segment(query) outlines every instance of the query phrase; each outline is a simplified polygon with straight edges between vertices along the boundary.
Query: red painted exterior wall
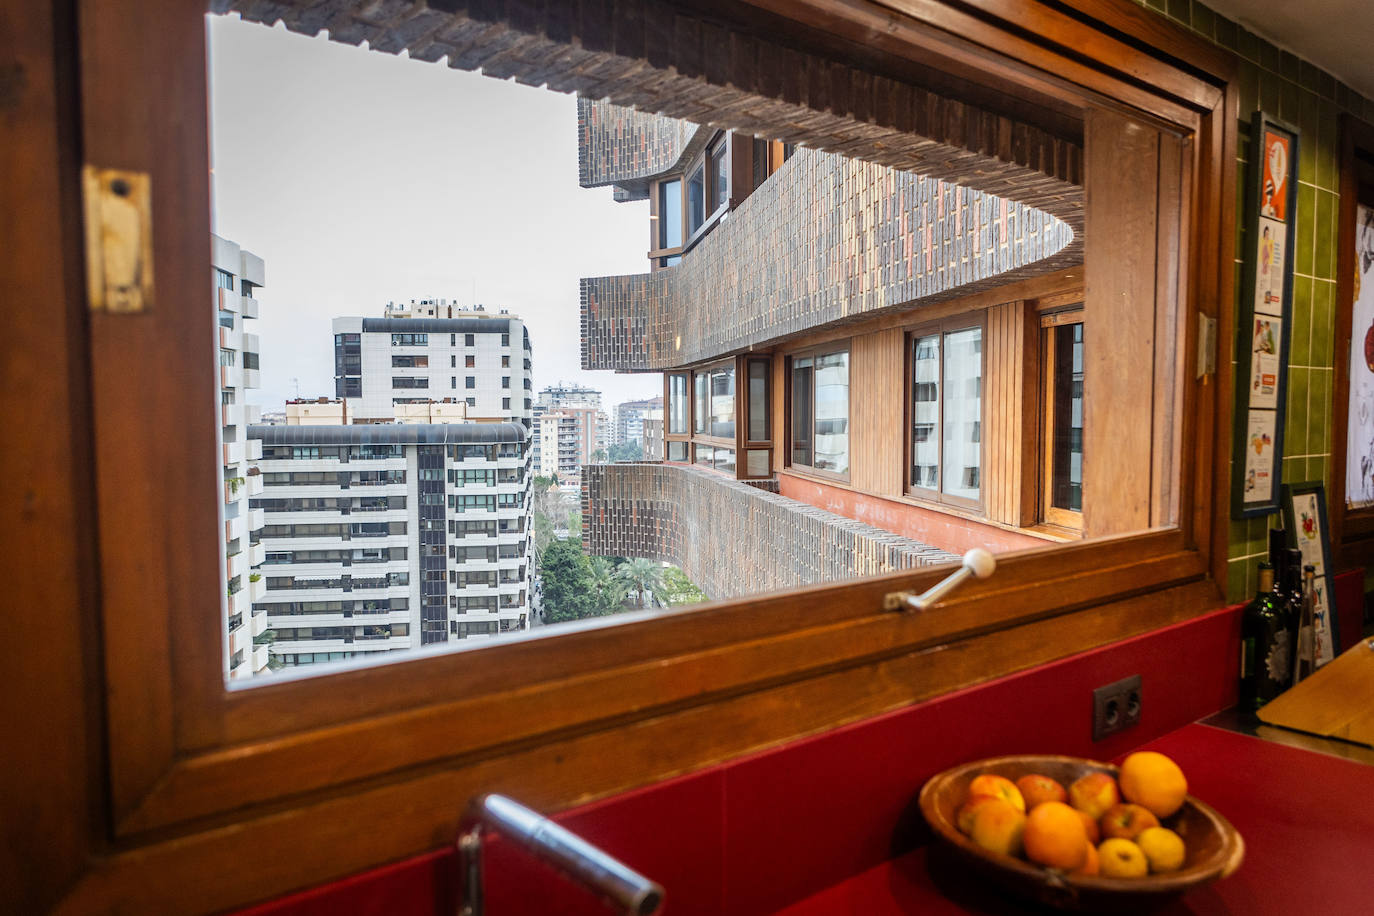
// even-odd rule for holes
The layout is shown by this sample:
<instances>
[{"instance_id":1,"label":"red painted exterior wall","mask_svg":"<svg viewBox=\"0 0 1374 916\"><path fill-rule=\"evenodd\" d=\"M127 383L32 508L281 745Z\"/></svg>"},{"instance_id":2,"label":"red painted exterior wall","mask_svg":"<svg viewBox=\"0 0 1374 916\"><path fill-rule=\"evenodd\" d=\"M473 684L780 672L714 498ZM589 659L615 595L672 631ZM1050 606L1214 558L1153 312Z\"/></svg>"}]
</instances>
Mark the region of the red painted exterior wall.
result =
<instances>
[{"instance_id":1,"label":"red painted exterior wall","mask_svg":"<svg viewBox=\"0 0 1374 916\"><path fill-rule=\"evenodd\" d=\"M1026 534L939 512L901 501L855 491L784 472L778 472L781 495L955 553L962 553L974 547L981 547L995 553L1047 546L1051 542Z\"/></svg>"}]
</instances>

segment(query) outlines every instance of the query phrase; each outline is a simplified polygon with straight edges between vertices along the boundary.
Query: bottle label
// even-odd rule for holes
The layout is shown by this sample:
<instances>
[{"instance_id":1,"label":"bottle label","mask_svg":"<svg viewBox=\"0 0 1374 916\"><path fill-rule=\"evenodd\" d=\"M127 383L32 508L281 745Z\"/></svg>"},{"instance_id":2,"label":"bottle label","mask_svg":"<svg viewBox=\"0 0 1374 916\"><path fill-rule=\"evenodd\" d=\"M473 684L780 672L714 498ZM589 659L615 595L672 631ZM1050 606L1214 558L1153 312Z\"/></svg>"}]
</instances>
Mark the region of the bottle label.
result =
<instances>
[{"instance_id":1,"label":"bottle label","mask_svg":"<svg viewBox=\"0 0 1374 916\"><path fill-rule=\"evenodd\" d=\"M1273 634L1267 648L1265 663L1267 679L1279 688L1273 695L1285 688L1291 675L1292 658L1290 652L1289 631L1284 628L1279 628Z\"/></svg>"}]
</instances>

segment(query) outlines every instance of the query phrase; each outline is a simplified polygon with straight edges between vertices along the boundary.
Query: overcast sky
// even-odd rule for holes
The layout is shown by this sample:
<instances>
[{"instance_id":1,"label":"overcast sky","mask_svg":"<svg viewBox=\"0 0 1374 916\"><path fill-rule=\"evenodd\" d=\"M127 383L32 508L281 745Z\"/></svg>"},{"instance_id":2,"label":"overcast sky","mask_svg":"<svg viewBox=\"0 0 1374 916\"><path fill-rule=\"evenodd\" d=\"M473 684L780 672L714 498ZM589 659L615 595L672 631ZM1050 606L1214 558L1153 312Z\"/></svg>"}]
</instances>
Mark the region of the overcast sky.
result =
<instances>
[{"instance_id":1,"label":"overcast sky","mask_svg":"<svg viewBox=\"0 0 1374 916\"><path fill-rule=\"evenodd\" d=\"M348 315L381 316L385 301L441 297L508 310L526 320L532 339L535 390L560 380L579 381L604 391L606 405L662 393L661 376L580 371L579 277L646 272L648 202L614 203L610 189L578 187L575 97L292 33L221 16L209 16L215 232L265 259L266 279L256 331L262 336L261 389L250 399L270 408L293 396L334 395L331 318Z\"/></svg>"}]
</instances>

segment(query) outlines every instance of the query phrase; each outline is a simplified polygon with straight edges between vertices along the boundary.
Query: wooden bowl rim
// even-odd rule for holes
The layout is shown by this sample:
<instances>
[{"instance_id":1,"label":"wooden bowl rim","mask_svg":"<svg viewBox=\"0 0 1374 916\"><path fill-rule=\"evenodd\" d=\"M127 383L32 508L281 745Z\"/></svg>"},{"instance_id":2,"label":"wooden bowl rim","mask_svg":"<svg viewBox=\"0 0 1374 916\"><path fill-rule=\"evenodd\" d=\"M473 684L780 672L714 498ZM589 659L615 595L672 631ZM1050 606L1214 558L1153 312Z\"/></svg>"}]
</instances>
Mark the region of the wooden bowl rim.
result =
<instances>
[{"instance_id":1,"label":"wooden bowl rim","mask_svg":"<svg viewBox=\"0 0 1374 916\"><path fill-rule=\"evenodd\" d=\"M994 771L999 766L1045 763L1078 765L1119 776L1119 767L1102 761L1058 755L1007 755L961 764L947 769L930 778L920 791L919 802L922 815L938 837L968 855L1004 870L1018 874L1030 881L1053 887L1065 887L1107 894L1163 894L1178 893L1231 874L1238 868L1244 858L1244 840L1228 820L1208 804L1190 794L1185 797L1184 806L1191 806L1215 824L1223 839L1222 847L1209 859L1176 872L1139 878L1117 878L1102 876L1077 876L986 850L972 842L938 814L935 801L942 787L974 770Z\"/></svg>"}]
</instances>

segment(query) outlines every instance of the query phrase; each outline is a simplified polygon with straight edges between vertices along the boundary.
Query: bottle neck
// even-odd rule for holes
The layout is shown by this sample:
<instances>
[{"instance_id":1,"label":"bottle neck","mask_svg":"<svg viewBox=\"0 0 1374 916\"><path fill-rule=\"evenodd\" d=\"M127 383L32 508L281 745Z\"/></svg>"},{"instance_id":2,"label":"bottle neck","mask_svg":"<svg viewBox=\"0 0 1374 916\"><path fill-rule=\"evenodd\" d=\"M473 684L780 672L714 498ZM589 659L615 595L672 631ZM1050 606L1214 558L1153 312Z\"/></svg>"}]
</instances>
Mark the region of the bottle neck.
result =
<instances>
[{"instance_id":1,"label":"bottle neck","mask_svg":"<svg viewBox=\"0 0 1374 916\"><path fill-rule=\"evenodd\" d=\"M1274 573L1272 569L1266 568L1259 570L1259 592L1263 593L1274 591Z\"/></svg>"}]
</instances>

